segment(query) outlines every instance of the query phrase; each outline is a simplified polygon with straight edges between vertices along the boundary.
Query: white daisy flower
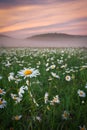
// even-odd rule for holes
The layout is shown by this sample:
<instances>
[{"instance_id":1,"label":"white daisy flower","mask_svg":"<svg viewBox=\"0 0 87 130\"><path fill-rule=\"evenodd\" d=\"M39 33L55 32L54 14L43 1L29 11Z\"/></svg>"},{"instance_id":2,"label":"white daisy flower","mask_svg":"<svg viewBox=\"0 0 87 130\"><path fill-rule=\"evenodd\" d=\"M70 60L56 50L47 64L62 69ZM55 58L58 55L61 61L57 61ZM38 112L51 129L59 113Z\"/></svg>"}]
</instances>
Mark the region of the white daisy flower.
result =
<instances>
[{"instance_id":1,"label":"white daisy flower","mask_svg":"<svg viewBox=\"0 0 87 130\"><path fill-rule=\"evenodd\" d=\"M37 121L41 122L41 117L40 116L36 116L36 120L39 120Z\"/></svg>"},{"instance_id":2,"label":"white daisy flower","mask_svg":"<svg viewBox=\"0 0 87 130\"><path fill-rule=\"evenodd\" d=\"M48 96L49 96L48 92L46 92L44 97L44 101L46 105L48 101Z\"/></svg>"},{"instance_id":3,"label":"white daisy flower","mask_svg":"<svg viewBox=\"0 0 87 130\"><path fill-rule=\"evenodd\" d=\"M3 95L7 92L3 91L5 90L0 88L0 95Z\"/></svg>"},{"instance_id":4,"label":"white daisy flower","mask_svg":"<svg viewBox=\"0 0 87 130\"><path fill-rule=\"evenodd\" d=\"M46 71L49 71L50 70L49 66L47 69L46 67Z\"/></svg>"},{"instance_id":5,"label":"white daisy flower","mask_svg":"<svg viewBox=\"0 0 87 130\"><path fill-rule=\"evenodd\" d=\"M14 115L12 119L17 121L21 119L22 117L22 115L16 115L15 117Z\"/></svg>"},{"instance_id":6,"label":"white daisy flower","mask_svg":"<svg viewBox=\"0 0 87 130\"><path fill-rule=\"evenodd\" d=\"M67 64L63 65L62 64L61 68L66 68L67 66Z\"/></svg>"},{"instance_id":7,"label":"white daisy flower","mask_svg":"<svg viewBox=\"0 0 87 130\"><path fill-rule=\"evenodd\" d=\"M50 69L55 69L56 65L52 65L51 64Z\"/></svg>"},{"instance_id":8,"label":"white daisy flower","mask_svg":"<svg viewBox=\"0 0 87 130\"><path fill-rule=\"evenodd\" d=\"M60 78L56 73L52 72L51 71L51 75L54 77L59 79Z\"/></svg>"},{"instance_id":9,"label":"white daisy flower","mask_svg":"<svg viewBox=\"0 0 87 130\"><path fill-rule=\"evenodd\" d=\"M80 97L86 97L86 93L83 91L79 89L77 92Z\"/></svg>"},{"instance_id":10,"label":"white daisy flower","mask_svg":"<svg viewBox=\"0 0 87 130\"><path fill-rule=\"evenodd\" d=\"M87 83L85 87L86 89L87 87Z\"/></svg>"},{"instance_id":11,"label":"white daisy flower","mask_svg":"<svg viewBox=\"0 0 87 130\"><path fill-rule=\"evenodd\" d=\"M19 102L23 99L20 97L19 97L15 94L11 93L11 97L15 102L16 103L21 103Z\"/></svg>"},{"instance_id":12,"label":"white daisy flower","mask_svg":"<svg viewBox=\"0 0 87 130\"><path fill-rule=\"evenodd\" d=\"M39 105L36 101L34 97L33 100L34 104L38 107Z\"/></svg>"},{"instance_id":13,"label":"white daisy flower","mask_svg":"<svg viewBox=\"0 0 87 130\"><path fill-rule=\"evenodd\" d=\"M35 77L40 74L38 70L34 68L28 69L30 68L24 68L24 70L20 70L18 73L18 75L24 77L24 79L28 77L33 78L31 77Z\"/></svg>"},{"instance_id":14,"label":"white daisy flower","mask_svg":"<svg viewBox=\"0 0 87 130\"><path fill-rule=\"evenodd\" d=\"M49 63L48 64L47 62L46 67L48 67Z\"/></svg>"},{"instance_id":15,"label":"white daisy flower","mask_svg":"<svg viewBox=\"0 0 87 130\"><path fill-rule=\"evenodd\" d=\"M3 99L1 97L0 99L0 107L1 109L5 107L6 107L7 102Z\"/></svg>"},{"instance_id":16,"label":"white daisy flower","mask_svg":"<svg viewBox=\"0 0 87 130\"><path fill-rule=\"evenodd\" d=\"M63 114L62 113L62 118L66 120L68 119L70 114L69 113L69 112L65 110Z\"/></svg>"},{"instance_id":17,"label":"white daisy flower","mask_svg":"<svg viewBox=\"0 0 87 130\"><path fill-rule=\"evenodd\" d=\"M55 97L54 96L52 101L50 101L51 106L52 105L54 105L56 103L60 103L59 96L57 94Z\"/></svg>"},{"instance_id":18,"label":"white daisy flower","mask_svg":"<svg viewBox=\"0 0 87 130\"><path fill-rule=\"evenodd\" d=\"M9 74L8 79L9 83L10 81L16 79L14 77L14 73L12 72L10 73Z\"/></svg>"},{"instance_id":19,"label":"white daisy flower","mask_svg":"<svg viewBox=\"0 0 87 130\"><path fill-rule=\"evenodd\" d=\"M66 81L70 81L71 79L71 78L68 74L65 78Z\"/></svg>"},{"instance_id":20,"label":"white daisy flower","mask_svg":"<svg viewBox=\"0 0 87 130\"><path fill-rule=\"evenodd\" d=\"M11 64L8 60L7 63L4 65L7 67L11 66Z\"/></svg>"},{"instance_id":21,"label":"white daisy flower","mask_svg":"<svg viewBox=\"0 0 87 130\"><path fill-rule=\"evenodd\" d=\"M0 74L0 80L3 78Z\"/></svg>"},{"instance_id":22,"label":"white daisy flower","mask_svg":"<svg viewBox=\"0 0 87 130\"><path fill-rule=\"evenodd\" d=\"M85 126L85 124L82 128L82 126L79 126L80 130L87 130Z\"/></svg>"},{"instance_id":23,"label":"white daisy flower","mask_svg":"<svg viewBox=\"0 0 87 130\"><path fill-rule=\"evenodd\" d=\"M21 88L20 88L18 93L19 97L23 97L23 95L25 91L23 90L28 90L28 87L26 86L21 86Z\"/></svg>"},{"instance_id":24,"label":"white daisy flower","mask_svg":"<svg viewBox=\"0 0 87 130\"><path fill-rule=\"evenodd\" d=\"M30 85L30 81L28 80L26 80L26 84L29 86Z\"/></svg>"}]
</instances>

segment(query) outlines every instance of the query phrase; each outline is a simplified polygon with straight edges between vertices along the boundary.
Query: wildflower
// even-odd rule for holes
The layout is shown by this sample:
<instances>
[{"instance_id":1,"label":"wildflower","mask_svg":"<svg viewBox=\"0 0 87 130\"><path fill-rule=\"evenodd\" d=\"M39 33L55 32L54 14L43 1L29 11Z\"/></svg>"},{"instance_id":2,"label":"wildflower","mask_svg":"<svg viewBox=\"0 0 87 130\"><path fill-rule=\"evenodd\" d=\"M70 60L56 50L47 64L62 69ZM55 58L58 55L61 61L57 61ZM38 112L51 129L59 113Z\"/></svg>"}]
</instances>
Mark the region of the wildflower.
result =
<instances>
[{"instance_id":1,"label":"wildflower","mask_svg":"<svg viewBox=\"0 0 87 130\"><path fill-rule=\"evenodd\" d=\"M87 83L85 87L86 89L87 87Z\"/></svg>"},{"instance_id":2,"label":"wildflower","mask_svg":"<svg viewBox=\"0 0 87 130\"><path fill-rule=\"evenodd\" d=\"M0 76L0 80L4 77Z\"/></svg>"},{"instance_id":3,"label":"wildflower","mask_svg":"<svg viewBox=\"0 0 87 130\"><path fill-rule=\"evenodd\" d=\"M0 88L0 95L3 95L7 92L3 91L5 90Z\"/></svg>"},{"instance_id":4,"label":"wildflower","mask_svg":"<svg viewBox=\"0 0 87 130\"><path fill-rule=\"evenodd\" d=\"M47 104L47 110L50 110L50 108Z\"/></svg>"},{"instance_id":5,"label":"wildflower","mask_svg":"<svg viewBox=\"0 0 87 130\"><path fill-rule=\"evenodd\" d=\"M79 89L77 92L80 97L86 97L86 96L85 92Z\"/></svg>"},{"instance_id":6,"label":"wildflower","mask_svg":"<svg viewBox=\"0 0 87 130\"><path fill-rule=\"evenodd\" d=\"M29 87L30 84L29 80L26 80L26 83Z\"/></svg>"},{"instance_id":7,"label":"wildflower","mask_svg":"<svg viewBox=\"0 0 87 130\"><path fill-rule=\"evenodd\" d=\"M41 121L41 117L40 116L36 116L36 118L40 123Z\"/></svg>"},{"instance_id":8,"label":"wildflower","mask_svg":"<svg viewBox=\"0 0 87 130\"><path fill-rule=\"evenodd\" d=\"M11 92L11 97L15 102L16 103L21 103L19 102L23 99L20 97L19 98L16 94L12 94Z\"/></svg>"},{"instance_id":9,"label":"wildflower","mask_svg":"<svg viewBox=\"0 0 87 130\"><path fill-rule=\"evenodd\" d=\"M66 81L70 81L71 79L71 78L68 74L65 78Z\"/></svg>"},{"instance_id":10,"label":"wildflower","mask_svg":"<svg viewBox=\"0 0 87 130\"><path fill-rule=\"evenodd\" d=\"M82 101L82 104L86 103L84 102L86 101Z\"/></svg>"},{"instance_id":11,"label":"wildflower","mask_svg":"<svg viewBox=\"0 0 87 130\"><path fill-rule=\"evenodd\" d=\"M63 115L62 113L62 118L66 120L68 119L70 114L69 113L68 111L64 111Z\"/></svg>"},{"instance_id":12,"label":"wildflower","mask_svg":"<svg viewBox=\"0 0 87 130\"><path fill-rule=\"evenodd\" d=\"M60 103L59 96L57 94L55 97L54 96L52 101L50 101L51 106L52 105L54 105L54 103Z\"/></svg>"},{"instance_id":13,"label":"wildflower","mask_svg":"<svg viewBox=\"0 0 87 130\"><path fill-rule=\"evenodd\" d=\"M22 115L16 115L15 117L14 115L12 119L17 121L21 119L22 117Z\"/></svg>"},{"instance_id":14,"label":"wildflower","mask_svg":"<svg viewBox=\"0 0 87 130\"><path fill-rule=\"evenodd\" d=\"M46 65L46 68L49 64L48 62Z\"/></svg>"},{"instance_id":15,"label":"wildflower","mask_svg":"<svg viewBox=\"0 0 87 130\"><path fill-rule=\"evenodd\" d=\"M26 86L21 86L19 90L19 94L18 92L19 96L19 97L23 97L22 93L23 94L24 94L24 90L28 90L28 87Z\"/></svg>"},{"instance_id":16,"label":"wildflower","mask_svg":"<svg viewBox=\"0 0 87 130\"><path fill-rule=\"evenodd\" d=\"M48 92L46 92L44 98L45 104L47 104L48 100L48 95L49 97Z\"/></svg>"},{"instance_id":17,"label":"wildflower","mask_svg":"<svg viewBox=\"0 0 87 130\"><path fill-rule=\"evenodd\" d=\"M4 65L7 67L11 66L11 64L8 60L7 63Z\"/></svg>"},{"instance_id":18,"label":"wildflower","mask_svg":"<svg viewBox=\"0 0 87 130\"><path fill-rule=\"evenodd\" d=\"M51 65L50 67L51 69L55 69L56 65Z\"/></svg>"},{"instance_id":19,"label":"wildflower","mask_svg":"<svg viewBox=\"0 0 87 130\"><path fill-rule=\"evenodd\" d=\"M34 104L38 107L39 105L36 101L34 97L33 100Z\"/></svg>"},{"instance_id":20,"label":"wildflower","mask_svg":"<svg viewBox=\"0 0 87 130\"><path fill-rule=\"evenodd\" d=\"M50 77L49 76L48 81L51 81L53 79Z\"/></svg>"},{"instance_id":21,"label":"wildflower","mask_svg":"<svg viewBox=\"0 0 87 130\"><path fill-rule=\"evenodd\" d=\"M56 78L61 78L55 73L51 72L51 75Z\"/></svg>"},{"instance_id":22,"label":"wildflower","mask_svg":"<svg viewBox=\"0 0 87 130\"><path fill-rule=\"evenodd\" d=\"M8 79L9 83L10 81L16 79L14 77L14 73L12 72L10 73L9 74Z\"/></svg>"},{"instance_id":23,"label":"wildflower","mask_svg":"<svg viewBox=\"0 0 87 130\"><path fill-rule=\"evenodd\" d=\"M1 97L0 99L0 107L1 109L5 107L6 107L7 102L3 99Z\"/></svg>"},{"instance_id":24,"label":"wildflower","mask_svg":"<svg viewBox=\"0 0 87 130\"><path fill-rule=\"evenodd\" d=\"M15 79L15 83L17 84L23 79Z\"/></svg>"},{"instance_id":25,"label":"wildflower","mask_svg":"<svg viewBox=\"0 0 87 130\"><path fill-rule=\"evenodd\" d=\"M48 71L49 71L50 68L49 67L45 70Z\"/></svg>"},{"instance_id":26,"label":"wildflower","mask_svg":"<svg viewBox=\"0 0 87 130\"><path fill-rule=\"evenodd\" d=\"M14 130L14 128L12 127L10 127L10 130Z\"/></svg>"},{"instance_id":27,"label":"wildflower","mask_svg":"<svg viewBox=\"0 0 87 130\"><path fill-rule=\"evenodd\" d=\"M67 66L67 64L63 65L62 64L61 68L66 68Z\"/></svg>"},{"instance_id":28,"label":"wildflower","mask_svg":"<svg viewBox=\"0 0 87 130\"><path fill-rule=\"evenodd\" d=\"M85 126L85 124L83 127L79 126L80 130L87 130Z\"/></svg>"},{"instance_id":29,"label":"wildflower","mask_svg":"<svg viewBox=\"0 0 87 130\"><path fill-rule=\"evenodd\" d=\"M23 76L24 78L24 79L28 77L33 78L31 77L35 77L40 74L38 70L35 70L35 68L30 68L32 69L26 68L23 69L25 70L20 70L18 73L19 76Z\"/></svg>"},{"instance_id":30,"label":"wildflower","mask_svg":"<svg viewBox=\"0 0 87 130\"><path fill-rule=\"evenodd\" d=\"M17 95L12 93L11 92L11 97L14 101L15 100L17 99Z\"/></svg>"}]
</instances>

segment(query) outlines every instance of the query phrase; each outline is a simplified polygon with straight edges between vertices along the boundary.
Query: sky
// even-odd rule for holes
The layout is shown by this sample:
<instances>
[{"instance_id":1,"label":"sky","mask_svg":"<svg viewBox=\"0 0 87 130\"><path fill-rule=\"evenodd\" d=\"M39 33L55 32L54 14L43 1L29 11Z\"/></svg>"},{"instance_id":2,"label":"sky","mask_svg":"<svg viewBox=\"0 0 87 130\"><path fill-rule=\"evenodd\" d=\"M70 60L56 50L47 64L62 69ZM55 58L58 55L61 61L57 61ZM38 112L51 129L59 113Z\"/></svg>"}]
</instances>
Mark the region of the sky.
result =
<instances>
[{"instance_id":1,"label":"sky","mask_svg":"<svg viewBox=\"0 0 87 130\"><path fill-rule=\"evenodd\" d=\"M9 35L9 36L21 39L34 35L46 33L62 33L78 35L87 35L87 0L0 0L0 34L2 34Z\"/></svg>"}]
</instances>

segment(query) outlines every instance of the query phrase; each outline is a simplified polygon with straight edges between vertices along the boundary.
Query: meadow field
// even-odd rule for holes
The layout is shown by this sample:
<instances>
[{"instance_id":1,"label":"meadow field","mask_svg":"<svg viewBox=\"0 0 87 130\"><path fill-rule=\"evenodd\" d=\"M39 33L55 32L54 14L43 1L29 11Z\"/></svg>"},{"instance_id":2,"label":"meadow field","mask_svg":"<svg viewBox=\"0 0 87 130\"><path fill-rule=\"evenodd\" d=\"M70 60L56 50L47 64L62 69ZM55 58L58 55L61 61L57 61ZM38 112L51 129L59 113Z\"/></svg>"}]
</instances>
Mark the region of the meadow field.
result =
<instances>
[{"instance_id":1,"label":"meadow field","mask_svg":"<svg viewBox=\"0 0 87 130\"><path fill-rule=\"evenodd\" d=\"M87 48L31 48L1 48L0 51L0 130L87 130Z\"/></svg>"}]
</instances>

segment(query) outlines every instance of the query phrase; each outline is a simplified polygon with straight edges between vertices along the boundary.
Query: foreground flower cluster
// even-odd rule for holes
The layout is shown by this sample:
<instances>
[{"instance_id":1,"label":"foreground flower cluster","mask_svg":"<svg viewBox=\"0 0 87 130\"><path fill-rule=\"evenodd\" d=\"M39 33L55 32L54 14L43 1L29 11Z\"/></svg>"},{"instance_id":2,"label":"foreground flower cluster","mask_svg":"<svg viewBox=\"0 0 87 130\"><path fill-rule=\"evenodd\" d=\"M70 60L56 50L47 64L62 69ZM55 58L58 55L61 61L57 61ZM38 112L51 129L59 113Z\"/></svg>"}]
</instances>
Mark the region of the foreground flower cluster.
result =
<instances>
[{"instance_id":1,"label":"foreground flower cluster","mask_svg":"<svg viewBox=\"0 0 87 130\"><path fill-rule=\"evenodd\" d=\"M1 49L0 52L0 89L0 130L56 130L74 130L72 129L79 130L87 130L87 49L75 49L71 48L59 49L29 49L23 48L13 49L15 48L10 49Z\"/></svg>"}]
</instances>

